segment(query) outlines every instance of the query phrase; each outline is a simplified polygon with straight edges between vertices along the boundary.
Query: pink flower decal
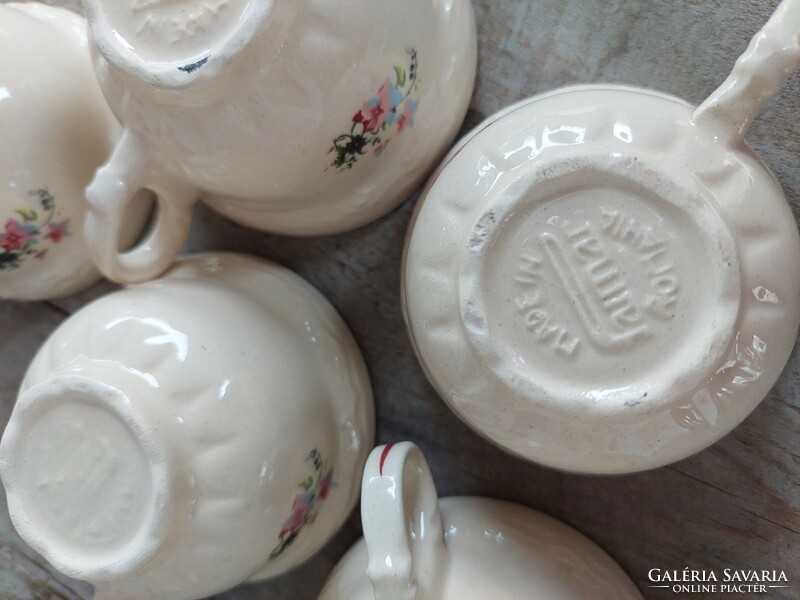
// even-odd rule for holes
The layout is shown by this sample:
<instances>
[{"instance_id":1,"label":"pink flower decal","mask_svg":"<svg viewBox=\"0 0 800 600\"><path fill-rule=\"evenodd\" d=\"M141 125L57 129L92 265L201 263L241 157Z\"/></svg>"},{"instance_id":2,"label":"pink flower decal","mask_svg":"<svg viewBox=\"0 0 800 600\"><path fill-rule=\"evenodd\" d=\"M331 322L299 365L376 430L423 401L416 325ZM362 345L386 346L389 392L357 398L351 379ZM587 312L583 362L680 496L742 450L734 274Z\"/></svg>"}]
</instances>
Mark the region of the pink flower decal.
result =
<instances>
[{"instance_id":1,"label":"pink flower decal","mask_svg":"<svg viewBox=\"0 0 800 600\"><path fill-rule=\"evenodd\" d=\"M373 105L369 106L365 102L365 106L358 114L362 116L362 120L361 123L366 131L375 131L384 123L386 118L383 106L377 102Z\"/></svg>"},{"instance_id":2,"label":"pink flower decal","mask_svg":"<svg viewBox=\"0 0 800 600\"><path fill-rule=\"evenodd\" d=\"M364 102L361 109L353 115L350 131L335 138L333 145L327 152L335 156L329 167L333 167L339 172L352 169L360 157L367 154L371 150L377 157L381 155L393 137L414 126L413 116L419 103L412 97L419 87L419 82L417 78L417 51L409 48L410 64L407 69L403 66L398 65L394 67L394 81L386 79L374 97Z\"/></svg>"},{"instance_id":3,"label":"pink flower decal","mask_svg":"<svg viewBox=\"0 0 800 600\"><path fill-rule=\"evenodd\" d=\"M412 98L408 98L407 102L404 103L402 114L400 118L403 121L402 126L398 121L398 132L400 132L406 127L414 127L414 113L416 112L418 105Z\"/></svg>"},{"instance_id":4,"label":"pink flower decal","mask_svg":"<svg viewBox=\"0 0 800 600\"><path fill-rule=\"evenodd\" d=\"M56 211L56 205L53 197L46 188L33 190L30 194L38 197L40 209L27 208L19 208L15 210L17 218L8 218L0 234L0 272L17 269L22 265L25 259L30 257L41 260L46 257L50 248L53 244L58 244L67 236L71 235L69 231L69 218L58 222L53 221ZM44 242L50 242L50 246L43 246Z\"/></svg>"},{"instance_id":5,"label":"pink flower decal","mask_svg":"<svg viewBox=\"0 0 800 600\"><path fill-rule=\"evenodd\" d=\"M320 482L318 486L318 495L321 500L325 500L329 495L332 489L333 485L333 472L331 469Z\"/></svg>"},{"instance_id":6,"label":"pink flower decal","mask_svg":"<svg viewBox=\"0 0 800 600\"><path fill-rule=\"evenodd\" d=\"M55 243L60 243L64 237L71 235L68 229L70 220L66 219L59 222L52 222L48 224L48 231L44 236L45 239L49 239Z\"/></svg>"},{"instance_id":7,"label":"pink flower decal","mask_svg":"<svg viewBox=\"0 0 800 600\"><path fill-rule=\"evenodd\" d=\"M32 241L34 241L30 231L15 219L10 219L6 222L5 229L5 233L0 236L0 245L6 252L10 252L21 249Z\"/></svg>"},{"instance_id":8,"label":"pink flower decal","mask_svg":"<svg viewBox=\"0 0 800 600\"><path fill-rule=\"evenodd\" d=\"M285 521L279 534L279 538L282 540L288 535L300 529L305 521L312 503L308 497L299 495L295 497L293 505L293 511L290 517Z\"/></svg>"},{"instance_id":9,"label":"pink flower decal","mask_svg":"<svg viewBox=\"0 0 800 600\"><path fill-rule=\"evenodd\" d=\"M335 485L332 468L328 468L319 451L315 447L306 459L313 464L314 472L299 484L300 491L295 494L290 515L283 524L278 536L279 542L271 554L270 558L276 558L294 541L301 532L305 525L314 521L320 509L321 503L329 497Z\"/></svg>"}]
</instances>

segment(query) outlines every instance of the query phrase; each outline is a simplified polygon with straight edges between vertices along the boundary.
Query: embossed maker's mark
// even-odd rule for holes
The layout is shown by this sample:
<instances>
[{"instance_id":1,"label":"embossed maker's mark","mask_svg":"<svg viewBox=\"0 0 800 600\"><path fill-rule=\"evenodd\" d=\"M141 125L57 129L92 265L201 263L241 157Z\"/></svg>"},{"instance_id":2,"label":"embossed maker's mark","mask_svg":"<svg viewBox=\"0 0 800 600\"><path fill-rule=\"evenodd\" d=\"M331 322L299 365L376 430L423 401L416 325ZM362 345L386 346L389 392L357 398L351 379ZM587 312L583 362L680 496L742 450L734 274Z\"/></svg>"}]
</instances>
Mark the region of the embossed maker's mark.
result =
<instances>
[{"instance_id":1,"label":"embossed maker's mark","mask_svg":"<svg viewBox=\"0 0 800 600\"><path fill-rule=\"evenodd\" d=\"M574 227L565 219L555 217L548 220L549 229L539 233L538 240L565 293L573 300L576 311L589 337L601 348L617 348L627 345L630 341L647 336L649 331L622 271L609 255L601 239L595 232L590 221Z\"/></svg>"},{"instance_id":2,"label":"embossed maker's mark","mask_svg":"<svg viewBox=\"0 0 800 600\"><path fill-rule=\"evenodd\" d=\"M665 319L670 318L676 309L679 291L679 284L674 262L670 257L668 242L657 235L652 228L642 224L636 219L626 214L622 211L601 207L602 230L615 240L636 254L645 270L646 279L651 288L651 292L643 302L644 306L655 315Z\"/></svg>"},{"instance_id":3,"label":"embossed maker's mark","mask_svg":"<svg viewBox=\"0 0 800 600\"><path fill-rule=\"evenodd\" d=\"M583 227L566 233L566 240L550 232L543 232L540 238L545 251L565 290L574 301L578 313L591 337L599 345L606 348L613 348L625 345L627 341L648 335L648 328L635 304L622 271L605 252L602 242L593 232L589 223ZM565 242L572 243L572 253Z\"/></svg>"},{"instance_id":4,"label":"embossed maker's mark","mask_svg":"<svg viewBox=\"0 0 800 600\"><path fill-rule=\"evenodd\" d=\"M515 278L516 284L523 289L523 294L515 299L518 311L539 341L547 342L554 351L566 356L573 356L580 344L580 335L569 331L567 324L558 322L556 309L545 307L546 299L540 287L547 278L545 264L555 276L555 280L571 302L587 336L601 349L617 350L654 336L648 314L667 321L675 314L679 292L678 278L667 241L624 211L601 206L599 216L574 222L559 216L550 217L536 233L525 240ZM642 291L631 286L631 278L636 274L626 272L625 264L614 253L630 256L636 270L641 272Z\"/></svg>"},{"instance_id":5,"label":"embossed maker's mark","mask_svg":"<svg viewBox=\"0 0 800 600\"><path fill-rule=\"evenodd\" d=\"M542 276L542 264L536 254L524 249L521 262L515 277L515 282L526 290L522 296L515 299L516 311L523 319L528 330L534 335L536 340L548 344L551 349L564 356L570 357L576 354L580 344L580 340L570 332L567 326L559 321L553 316L553 312L546 304L543 294L536 288Z\"/></svg>"}]
</instances>

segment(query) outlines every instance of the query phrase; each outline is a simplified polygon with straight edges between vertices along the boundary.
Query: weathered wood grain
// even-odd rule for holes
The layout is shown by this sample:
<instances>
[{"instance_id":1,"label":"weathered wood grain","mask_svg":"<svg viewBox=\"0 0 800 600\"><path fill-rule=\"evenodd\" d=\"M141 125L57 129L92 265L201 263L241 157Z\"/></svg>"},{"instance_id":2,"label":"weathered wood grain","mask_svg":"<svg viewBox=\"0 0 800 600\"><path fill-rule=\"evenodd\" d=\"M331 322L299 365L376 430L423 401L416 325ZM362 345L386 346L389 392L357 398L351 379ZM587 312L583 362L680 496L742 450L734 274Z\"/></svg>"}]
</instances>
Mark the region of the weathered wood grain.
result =
<instances>
[{"instance_id":1,"label":"weathered wood grain","mask_svg":"<svg viewBox=\"0 0 800 600\"><path fill-rule=\"evenodd\" d=\"M305 277L332 301L352 328L366 356L376 392L379 441L415 439L427 454L442 495L466 494L505 498L545 511L580 529L603 547L623 566L649 599L677 598L670 591L646 589L649 568L785 569L792 587L767 596L786 600L800 598L800 354L797 350L772 393L742 426L708 450L672 466L637 475L611 478L574 476L537 467L511 457L483 441L452 415L427 383L410 349L399 306L399 263L403 238L413 200L378 222L349 234L317 239L289 239L246 230L198 207L188 250L217 249L248 252L282 262ZM610 81L657 88L698 103L722 81L735 59L777 3L763 0L474 0L480 35L480 70L478 85L465 129L509 103L532 94L570 83ZM45 335L67 314L112 286L103 284L77 297L46 304L0 304L0 421L4 423L24 367ZM754 125L749 138L783 185L796 214L800 214L800 78L794 77ZM25 548L8 525L7 515L0 509L0 597L10 599L89 598L87 587L53 576L41 559ZM359 517L354 514L346 528L319 556L291 574L268 584L245 586L217 596L217 600L308 600L315 597L328 572L359 534Z\"/></svg>"}]
</instances>

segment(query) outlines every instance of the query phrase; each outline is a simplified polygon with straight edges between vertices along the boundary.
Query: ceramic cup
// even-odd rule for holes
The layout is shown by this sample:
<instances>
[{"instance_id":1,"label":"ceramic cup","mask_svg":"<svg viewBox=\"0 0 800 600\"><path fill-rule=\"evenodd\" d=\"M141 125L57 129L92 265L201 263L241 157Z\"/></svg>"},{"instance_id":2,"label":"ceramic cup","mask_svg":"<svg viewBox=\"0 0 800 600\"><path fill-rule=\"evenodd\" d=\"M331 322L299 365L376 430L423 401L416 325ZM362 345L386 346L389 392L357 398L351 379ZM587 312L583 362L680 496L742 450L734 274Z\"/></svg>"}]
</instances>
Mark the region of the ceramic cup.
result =
<instances>
[{"instance_id":1,"label":"ceramic cup","mask_svg":"<svg viewBox=\"0 0 800 600\"><path fill-rule=\"evenodd\" d=\"M193 599L211 595L241 582L272 578L310 557L336 532L357 501L360 475L373 438L373 406L367 371L355 342L339 315L314 289L286 268L240 255L204 254L182 260L162 279L105 296L73 315L46 341L29 368L0 447L0 468L12 520L21 537L64 574L95 583L98 600Z\"/></svg>"},{"instance_id":2,"label":"ceramic cup","mask_svg":"<svg viewBox=\"0 0 800 600\"><path fill-rule=\"evenodd\" d=\"M518 598L528 600L641 600L640 594L624 572L603 550L577 531L552 518L522 506L496 500L462 497L438 499L430 471L419 449L413 444L406 442L374 449L367 462L362 489L362 515L364 536L338 564L318 600L472 600Z\"/></svg>"},{"instance_id":3,"label":"ceramic cup","mask_svg":"<svg viewBox=\"0 0 800 600\"><path fill-rule=\"evenodd\" d=\"M99 267L112 279L128 283L155 277L173 261L187 236L193 203L201 196L213 208L242 225L283 234L314 235L338 232L360 226L388 212L417 187L457 133L468 105L475 77L476 41L470 0L363 0L345 3L289 0L250 2L227 0L188 1L84 0L96 52L95 66L106 96L126 129L110 161L99 172L87 191L93 208L87 229ZM117 246L122 210L140 188L151 188L159 197L160 214L151 239L131 253L120 255Z\"/></svg>"},{"instance_id":4,"label":"ceramic cup","mask_svg":"<svg viewBox=\"0 0 800 600\"><path fill-rule=\"evenodd\" d=\"M101 276L90 257L83 236L83 224L88 209L84 189L99 166L107 160L122 131L102 94L94 74L88 46L85 19L71 12L37 3L0 4L0 121L2 128L0 145L0 299L38 300L67 295L86 288ZM122 244L130 244L141 230L149 205L140 201L127 211L119 235Z\"/></svg>"},{"instance_id":5,"label":"ceramic cup","mask_svg":"<svg viewBox=\"0 0 800 600\"><path fill-rule=\"evenodd\" d=\"M800 59L800 3L784 2L736 65L729 79L698 109L673 96L642 89L604 85L567 88L521 102L483 123L458 145L428 185L415 215L405 254L403 301L411 338L429 377L453 410L484 436L523 458L561 469L595 473L621 473L662 466L705 448L741 422L768 393L790 356L800 321L800 243L794 219L777 180L744 142L744 133L768 97L781 86Z\"/></svg>"}]
</instances>

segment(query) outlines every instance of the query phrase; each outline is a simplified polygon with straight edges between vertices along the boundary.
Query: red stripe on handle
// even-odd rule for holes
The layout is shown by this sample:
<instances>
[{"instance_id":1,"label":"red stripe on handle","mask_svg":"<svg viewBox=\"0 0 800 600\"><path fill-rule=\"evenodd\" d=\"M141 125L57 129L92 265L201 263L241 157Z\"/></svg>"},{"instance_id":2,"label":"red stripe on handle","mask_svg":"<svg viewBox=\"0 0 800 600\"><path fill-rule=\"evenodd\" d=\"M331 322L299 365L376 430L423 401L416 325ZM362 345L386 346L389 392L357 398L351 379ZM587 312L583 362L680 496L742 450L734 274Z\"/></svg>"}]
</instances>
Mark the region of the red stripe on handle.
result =
<instances>
[{"instance_id":1,"label":"red stripe on handle","mask_svg":"<svg viewBox=\"0 0 800 600\"><path fill-rule=\"evenodd\" d=\"M389 453L395 444L396 443L388 443L383 450L380 460L379 468L379 472L380 476L383 476L383 469L385 461Z\"/></svg>"}]
</instances>

